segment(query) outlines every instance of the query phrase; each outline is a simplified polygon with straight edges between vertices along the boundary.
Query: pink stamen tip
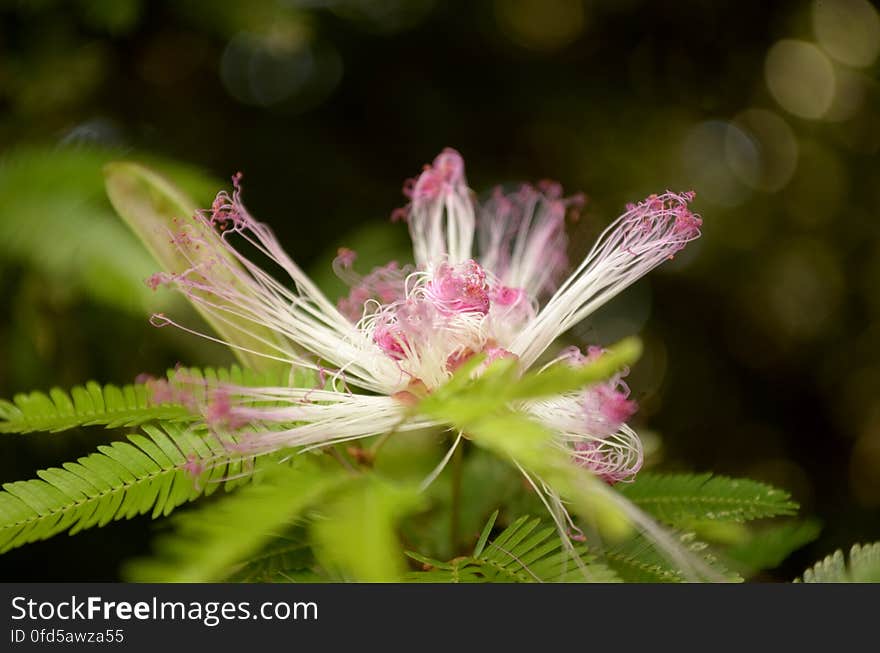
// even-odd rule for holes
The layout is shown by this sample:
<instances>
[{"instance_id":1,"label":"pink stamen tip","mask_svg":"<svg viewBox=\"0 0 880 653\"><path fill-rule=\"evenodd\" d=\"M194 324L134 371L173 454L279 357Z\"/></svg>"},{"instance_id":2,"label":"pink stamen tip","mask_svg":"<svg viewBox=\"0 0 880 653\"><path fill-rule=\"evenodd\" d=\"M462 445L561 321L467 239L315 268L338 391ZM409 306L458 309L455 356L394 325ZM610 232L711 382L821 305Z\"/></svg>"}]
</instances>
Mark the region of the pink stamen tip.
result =
<instances>
[{"instance_id":1,"label":"pink stamen tip","mask_svg":"<svg viewBox=\"0 0 880 653\"><path fill-rule=\"evenodd\" d=\"M220 427L235 430L246 424L248 420L237 413L228 392L222 389L214 391L204 413L205 422L210 426L215 428Z\"/></svg>"},{"instance_id":2,"label":"pink stamen tip","mask_svg":"<svg viewBox=\"0 0 880 653\"><path fill-rule=\"evenodd\" d=\"M205 419L211 424L215 424L227 421L231 415L232 409L228 394L225 392L217 391L214 392L211 400L205 412Z\"/></svg>"},{"instance_id":3,"label":"pink stamen tip","mask_svg":"<svg viewBox=\"0 0 880 653\"><path fill-rule=\"evenodd\" d=\"M365 304L370 299L378 300L383 304L388 304L405 298L405 280L409 270L401 267L397 261L391 261L384 266L376 267L368 274L362 277L351 268L356 254L351 250L344 248L339 250L339 255L334 259L333 268L339 278L346 282L351 288L349 295L338 300L337 307L351 321L356 322L363 316Z\"/></svg>"},{"instance_id":4,"label":"pink stamen tip","mask_svg":"<svg viewBox=\"0 0 880 653\"><path fill-rule=\"evenodd\" d=\"M584 364L588 359L588 357L584 355L578 347L574 346L570 346L563 349L560 353L559 358L564 361L573 366L579 366Z\"/></svg>"},{"instance_id":5,"label":"pink stamen tip","mask_svg":"<svg viewBox=\"0 0 880 653\"><path fill-rule=\"evenodd\" d=\"M464 166L464 162L462 157L459 152L451 148L447 147L436 157L433 163L433 167L441 176L445 182L451 185L459 183L463 180Z\"/></svg>"},{"instance_id":6,"label":"pink stamen tip","mask_svg":"<svg viewBox=\"0 0 880 653\"><path fill-rule=\"evenodd\" d=\"M394 392L391 396L392 398L407 407L415 407L420 401L419 397L407 390Z\"/></svg>"},{"instance_id":7,"label":"pink stamen tip","mask_svg":"<svg viewBox=\"0 0 880 653\"><path fill-rule=\"evenodd\" d=\"M562 185L556 181L544 179L539 181L537 185L538 190L548 199L553 200L561 199L563 192Z\"/></svg>"},{"instance_id":8,"label":"pink stamen tip","mask_svg":"<svg viewBox=\"0 0 880 653\"><path fill-rule=\"evenodd\" d=\"M338 264L345 268L351 268L357 257L356 251L346 247L340 247L337 252L337 256L334 261L340 263Z\"/></svg>"},{"instance_id":9,"label":"pink stamen tip","mask_svg":"<svg viewBox=\"0 0 880 653\"><path fill-rule=\"evenodd\" d=\"M439 267L427 290L428 297L432 300L439 311L446 314L473 312L484 314L488 313L490 306L489 289L486 280L486 273L480 265L471 259L458 266L444 264Z\"/></svg>"},{"instance_id":10,"label":"pink stamen tip","mask_svg":"<svg viewBox=\"0 0 880 653\"><path fill-rule=\"evenodd\" d=\"M430 200L439 197L444 188L444 179L434 170L428 167L419 177L413 191L413 201L426 200Z\"/></svg>"},{"instance_id":11,"label":"pink stamen tip","mask_svg":"<svg viewBox=\"0 0 880 653\"><path fill-rule=\"evenodd\" d=\"M568 200L571 205L578 208L582 208L588 203L588 198L582 191L571 196Z\"/></svg>"},{"instance_id":12,"label":"pink stamen tip","mask_svg":"<svg viewBox=\"0 0 880 653\"><path fill-rule=\"evenodd\" d=\"M418 179L417 177L412 177L404 180L402 188L402 192L405 197L412 199Z\"/></svg>"},{"instance_id":13,"label":"pink stamen tip","mask_svg":"<svg viewBox=\"0 0 880 653\"><path fill-rule=\"evenodd\" d=\"M520 288L514 288L500 285L493 288L491 294L491 299L492 303L501 306L512 306L517 304L526 299L526 293L524 289Z\"/></svg>"},{"instance_id":14,"label":"pink stamen tip","mask_svg":"<svg viewBox=\"0 0 880 653\"><path fill-rule=\"evenodd\" d=\"M498 347L492 347L486 350L487 355L485 361L487 364L501 359L518 360L519 357L514 353L506 349Z\"/></svg>"},{"instance_id":15,"label":"pink stamen tip","mask_svg":"<svg viewBox=\"0 0 880 653\"><path fill-rule=\"evenodd\" d=\"M588 347L586 358L585 360L588 362L593 362L599 359L606 351L603 347L592 345Z\"/></svg>"},{"instance_id":16,"label":"pink stamen tip","mask_svg":"<svg viewBox=\"0 0 880 653\"><path fill-rule=\"evenodd\" d=\"M184 231L180 231L173 234L171 240L171 244L175 245L180 248L187 248L192 246L193 242L191 236L188 232Z\"/></svg>"},{"instance_id":17,"label":"pink stamen tip","mask_svg":"<svg viewBox=\"0 0 880 653\"><path fill-rule=\"evenodd\" d=\"M483 351L485 358L482 362L479 369L485 369L485 367L498 360L505 359L518 360L518 356L508 350L498 347L489 347ZM477 354L471 349L466 349L449 355L446 362L446 367L449 372L454 372L474 356Z\"/></svg>"},{"instance_id":18,"label":"pink stamen tip","mask_svg":"<svg viewBox=\"0 0 880 653\"><path fill-rule=\"evenodd\" d=\"M174 404L178 403L177 398L177 394L175 390L168 381L159 379L147 381L149 396L149 403L153 405L170 404Z\"/></svg>"},{"instance_id":19,"label":"pink stamen tip","mask_svg":"<svg viewBox=\"0 0 880 653\"><path fill-rule=\"evenodd\" d=\"M401 360L406 358L406 352L404 346L406 340L403 334L397 333L389 327L381 326L376 328L373 335L373 340L378 347L384 351L387 355L396 360Z\"/></svg>"},{"instance_id":20,"label":"pink stamen tip","mask_svg":"<svg viewBox=\"0 0 880 653\"><path fill-rule=\"evenodd\" d=\"M187 459L186 463L181 468L190 476L194 478L199 476L206 471L206 467L201 461L196 458L194 454L190 454Z\"/></svg>"},{"instance_id":21,"label":"pink stamen tip","mask_svg":"<svg viewBox=\"0 0 880 653\"><path fill-rule=\"evenodd\" d=\"M435 158L432 165L426 166L413 185L410 193L406 184L404 188L404 194L410 196L414 202L435 199L464 185L464 162L460 154L452 148L446 148Z\"/></svg>"},{"instance_id":22,"label":"pink stamen tip","mask_svg":"<svg viewBox=\"0 0 880 653\"><path fill-rule=\"evenodd\" d=\"M145 280L146 285L152 290L155 291L157 290L159 286L170 283L171 279L169 275L161 272L157 272L152 275Z\"/></svg>"},{"instance_id":23,"label":"pink stamen tip","mask_svg":"<svg viewBox=\"0 0 880 653\"><path fill-rule=\"evenodd\" d=\"M569 529L568 534L571 540L581 543L588 541L586 537L582 532Z\"/></svg>"},{"instance_id":24,"label":"pink stamen tip","mask_svg":"<svg viewBox=\"0 0 880 653\"><path fill-rule=\"evenodd\" d=\"M604 386L600 386L593 391L599 393L600 401L600 412L605 419L610 430L616 431L620 426L631 418L637 411L638 407L637 403L633 400L628 399L628 395L624 392Z\"/></svg>"}]
</instances>

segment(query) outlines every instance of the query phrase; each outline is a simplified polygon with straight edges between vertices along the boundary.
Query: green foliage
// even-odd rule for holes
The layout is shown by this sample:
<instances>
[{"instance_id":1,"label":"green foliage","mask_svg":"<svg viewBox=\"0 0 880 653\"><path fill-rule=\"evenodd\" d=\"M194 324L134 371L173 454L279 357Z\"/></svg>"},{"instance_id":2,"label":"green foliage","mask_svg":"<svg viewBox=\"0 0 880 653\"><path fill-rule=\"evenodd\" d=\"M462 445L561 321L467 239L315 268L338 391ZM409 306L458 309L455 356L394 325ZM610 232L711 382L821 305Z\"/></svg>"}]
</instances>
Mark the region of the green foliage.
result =
<instances>
[{"instance_id":1,"label":"green foliage","mask_svg":"<svg viewBox=\"0 0 880 653\"><path fill-rule=\"evenodd\" d=\"M776 567L793 552L816 539L821 529L820 524L812 519L805 521L791 521L762 529L751 535L746 541L733 545L725 551L725 558L749 575L759 570L772 569Z\"/></svg>"},{"instance_id":2,"label":"green foliage","mask_svg":"<svg viewBox=\"0 0 880 653\"><path fill-rule=\"evenodd\" d=\"M64 531L70 533L151 512L153 518L170 513L177 507L203 494L212 494L226 477L235 479L225 482L229 489L246 481L257 467L253 459L232 456L221 442L207 433L196 433L186 426L164 423L160 426L144 426L144 434L129 434L128 441L99 446L97 452L71 463L37 472L38 479L4 484L0 497L0 552L31 542L48 538ZM205 461L209 466L195 476L187 470L189 460Z\"/></svg>"},{"instance_id":3,"label":"green foliage","mask_svg":"<svg viewBox=\"0 0 880 653\"><path fill-rule=\"evenodd\" d=\"M160 538L155 545L156 554L148 559L135 561L128 567L127 575L131 580L145 582L206 582L223 580L231 574L235 564L258 552L268 542L281 533L327 492L345 480L339 468L329 469L318 462L317 457L304 455L294 457L292 464L281 464L264 469L263 473L255 478L255 482L222 501L212 503L176 517L177 532ZM287 558L273 561L282 564Z\"/></svg>"},{"instance_id":4,"label":"green foliage","mask_svg":"<svg viewBox=\"0 0 880 653\"><path fill-rule=\"evenodd\" d=\"M462 458L460 470L456 470L453 461L424 492L430 503L430 509L405 523L404 534L409 543L419 542L418 552L437 559L448 559L473 545L488 517L497 506L504 506L505 515L541 514L545 509L536 495L527 484L521 472L506 461L500 459L487 450L462 441ZM419 480L432 470L442 452L435 455L431 466ZM457 481L461 484L458 493L455 488ZM453 514L457 496L457 513Z\"/></svg>"},{"instance_id":5,"label":"green foliage","mask_svg":"<svg viewBox=\"0 0 880 653\"><path fill-rule=\"evenodd\" d=\"M642 344L638 338L628 337L611 346L598 358L584 365L572 366L565 363L557 363L544 370L529 372L512 384L508 391L511 399L531 399L560 394L567 392L580 390L584 387L607 379L624 368L636 362L642 354Z\"/></svg>"},{"instance_id":6,"label":"green foliage","mask_svg":"<svg viewBox=\"0 0 880 653\"><path fill-rule=\"evenodd\" d=\"M257 371L233 365L227 368L207 367L202 368L192 367L180 367L168 370L166 376L172 384L179 383L186 384L188 388L197 393L203 391L219 384L229 384L253 387L266 386L285 386L305 388L316 387L318 381L317 375L313 370L302 368L281 369L275 368L269 370Z\"/></svg>"},{"instance_id":7,"label":"green foliage","mask_svg":"<svg viewBox=\"0 0 880 653\"><path fill-rule=\"evenodd\" d=\"M850 548L848 565L841 550L837 550L805 571L801 579L794 582L817 583L880 583L880 541L869 544L855 544Z\"/></svg>"},{"instance_id":8,"label":"green foliage","mask_svg":"<svg viewBox=\"0 0 880 653\"><path fill-rule=\"evenodd\" d=\"M489 537L498 515L497 510L487 523L471 555L443 562L411 552L406 554L423 565L423 571L409 573L406 578L413 582L481 583L490 582L532 583L537 582L618 582L618 577L612 570L597 561L584 545L577 545L571 550L566 549L555 526L543 524L541 519L524 516L515 521L490 542Z\"/></svg>"},{"instance_id":9,"label":"green foliage","mask_svg":"<svg viewBox=\"0 0 880 653\"><path fill-rule=\"evenodd\" d=\"M83 17L89 26L95 29L102 30L114 36L120 36L128 33L136 27L143 11L142 0L79 0L78 4Z\"/></svg>"},{"instance_id":10,"label":"green foliage","mask_svg":"<svg viewBox=\"0 0 880 653\"><path fill-rule=\"evenodd\" d=\"M307 539L304 524L298 523L284 532L273 537L268 544L242 561L229 576L223 579L228 582L251 582L268 583L318 581L326 578L317 572L311 547Z\"/></svg>"},{"instance_id":11,"label":"green foliage","mask_svg":"<svg viewBox=\"0 0 880 653\"><path fill-rule=\"evenodd\" d=\"M640 508L662 521L675 526L689 527L694 520L727 521L737 522L782 515L793 515L797 509L797 504L791 501L788 493L759 482L746 479L736 479L708 474L663 474L641 473L634 482L620 487L620 492Z\"/></svg>"},{"instance_id":12,"label":"green foliage","mask_svg":"<svg viewBox=\"0 0 880 653\"><path fill-rule=\"evenodd\" d=\"M640 535L623 542L609 545L601 549L601 559L626 582L647 583L677 583L691 581L690 577L658 551L654 543ZM682 548L698 558L710 569L718 579L730 582L738 582L743 579L737 574L726 569L718 557L707 544L696 539L694 533L678 533L677 538Z\"/></svg>"},{"instance_id":13,"label":"green foliage","mask_svg":"<svg viewBox=\"0 0 880 653\"><path fill-rule=\"evenodd\" d=\"M0 399L0 433L26 433L38 431L56 432L75 427L101 425L109 428L130 427L156 421L185 421L197 418L188 407L166 403L156 404L151 402L149 386L142 384L131 384L120 387L90 382L83 386L75 386L69 392L56 388L47 393L37 392L16 395L11 402ZM220 383L251 386L288 384L292 382L303 387L314 386L316 378L309 370L297 370L293 375L276 370L259 373L233 366L229 368L180 368L167 371L167 379L171 384L179 383L196 399L203 399L208 389Z\"/></svg>"},{"instance_id":14,"label":"green foliage","mask_svg":"<svg viewBox=\"0 0 880 653\"><path fill-rule=\"evenodd\" d=\"M514 360L500 360L493 363L475 379L470 377L481 361L473 360L462 366L449 382L420 403L418 409L425 414L450 423L476 443L545 482L569 502L571 509L601 529L609 537L615 539L629 535L631 528L630 520L622 512L605 484L575 464L567 453L554 443L554 433L510 406L516 402L578 389L607 378L624 366L632 364L638 356L642 347L637 339L627 339L609 348L604 355L591 363L577 368L562 364L555 365L545 371L529 372L520 377Z\"/></svg>"},{"instance_id":15,"label":"green foliage","mask_svg":"<svg viewBox=\"0 0 880 653\"><path fill-rule=\"evenodd\" d=\"M509 407L512 397L527 399L543 393L553 394L582 387L586 381L569 376L569 366L560 366L524 376L521 387L511 360L492 364L478 379L470 379L471 370L465 370L453 377L451 383L427 401L429 414L452 416L452 424L478 445L515 464L526 474L552 514L557 515L563 506L599 532L616 556L610 559L624 578L652 578L656 580L709 580L738 579L721 566L715 556L703 552L705 544L691 541L692 533L683 539L674 537L645 518L636 508L642 508L650 515L649 506L661 505L666 517L689 522L706 517L714 507L716 520L731 520L790 513L795 507L784 494L759 484L722 480L707 485L708 477L697 477L697 482L683 482L676 493L672 483L659 489L668 489L670 501L654 501L661 495L651 487L643 488L644 504L627 501L617 492L573 462L570 455L555 442L555 433ZM600 381L631 362L638 353L638 347L625 341L596 362L602 365L584 370L590 382ZM542 386L539 376L552 371L551 383ZM480 410L481 402L492 408Z\"/></svg>"},{"instance_id":16,"label":"green foliage","mask_svg":"<svg viewBox=\"0 0 880 653\"><path fill-rule=\"evenodd\" d=\"M367 475L350 481L328 502L313 523L310 530L318 560L330 570L337 570L345 577L364 582L384 582L398 580L403 572L403 557L396 533L397 522L403 517L424 507L423 499L415 487L395 485L373 475Z\"/></svg>"},{"instance_id":17,"label":"green foliage","mask_svg":"<svg viewBox=\"0 0 880 653\"><path fill-rule=\"evenodd\" d=\"M241 267L237 260L223 248L220 235L208 226L190 219L199 206L179 188L159 173L135 162L112 162L104 167L107 193L114 207L165 271L179 273L211 257L224 256L233 269ZM277 350L265 343L274 343L283 348L285 344L274 330L245 318L225 313L221 319L204 310L200 305L194 304L208 323L214 328L224 341L233 345L233 351L244 364L252 369L263 370L277 367L279 363L259 354L277 355ZM237 276L220 266L214 266L212 275L223 277L217 280L241 291L245 297L250 293ZM170 233L182 233L192 235L192 241L189 245L168 237ZM212 246L203 246L198 243L208 243Z\"/></svg>"},{"instance_id":18,"label":"green foliage","mask_svg":"<svg viewBox=\"0 0 880 653\"><path fill-rule=\"evenodd\" d=\"M454 377L418 404L420 412L439 419L463 426L480 419L495 411L504 410L511 403L573 391L608 378L621 369L635 362L641 353L641 342L635 338L628 338L612 346L598 359L585 365L576 367L560 363L554 365L543 371L530 371L520 376L517 360L503 359L494 362L476 378L471 378L472 373L484 362L481 357L475 356L459 368Z\"/></svg>"},{"instance_id":19,"label":"green foliage","mask_svg":"<svg viewBox=\"0 0 880 653\"><path fill-rule=\"evenodd\" d=\"M118 387L113 385L102 386L95 382L90 382L83 386L75 386L68 392L58 388L52 389L48 394L37 392L16 395L11 402L0 399L0 433L27 433L37 431L57 432L78 426L102 425L111 428L136 426L151 421L165 420L172 421L192 418L191 412L186 407L165 404L151 405L149 388L141 384Z\"/></svg>"},{"instance_id":20,"label":"green foliage","mask_svg":"<svg viewBox=\"0 0 880 653\"><path fill-rule=\"evenodd\" d=\"M170 306L173 296L159 297L145 286L144 279L157 270L146 249L119 223L106 197L103 186L102 167L116 152L88 147L51 148L19 148L6 153L0 161L0 195L4 208L4 219L0 219L0 258L26 265L48 279L54 287L81 294L140 318L152 311ZM192 168L164 160L150 158L154 166L173 175L179 184L197 197L199 202L208 201L218 184Z\"/></svg>"}]
</instances>

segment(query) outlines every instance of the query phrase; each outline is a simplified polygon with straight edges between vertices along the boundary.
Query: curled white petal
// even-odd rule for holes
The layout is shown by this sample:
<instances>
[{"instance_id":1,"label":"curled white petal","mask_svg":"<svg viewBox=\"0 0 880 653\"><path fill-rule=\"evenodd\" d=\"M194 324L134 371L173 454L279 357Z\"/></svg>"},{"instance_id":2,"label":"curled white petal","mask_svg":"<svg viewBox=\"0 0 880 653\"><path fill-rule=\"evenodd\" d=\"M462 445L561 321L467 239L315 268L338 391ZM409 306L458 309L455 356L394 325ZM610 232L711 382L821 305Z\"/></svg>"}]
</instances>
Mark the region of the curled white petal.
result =
<instances>
[{"instance_id":1,"label":"curled white petal","mask_svg":"<svg viewBox=\"0 0 880 653\"><path fill-rule=\"evenodd\" d=\"M606 229L580 265L555 293L532 322L527 325L510 346L510 350L519 356L527 368L549 347L554 340L648 272L670 258L687 243L699 236L700 218L686 209L692 195L667 193L660 196L654 196L632 207Z\"/></svg>"}]
</instances>

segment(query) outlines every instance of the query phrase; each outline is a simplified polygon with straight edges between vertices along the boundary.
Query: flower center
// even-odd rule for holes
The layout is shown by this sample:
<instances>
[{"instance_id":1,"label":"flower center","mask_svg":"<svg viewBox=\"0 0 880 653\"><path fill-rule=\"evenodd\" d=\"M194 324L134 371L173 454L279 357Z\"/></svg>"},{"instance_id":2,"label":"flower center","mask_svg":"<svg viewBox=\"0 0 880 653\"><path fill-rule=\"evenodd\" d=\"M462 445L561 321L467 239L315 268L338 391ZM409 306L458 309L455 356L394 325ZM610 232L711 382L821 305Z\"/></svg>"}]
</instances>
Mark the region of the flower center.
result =
<instances>
[{"instance_id":1,"label":"flower center","mask_svg":"<svg viewBox=\"0 0 880 653\"><path fill-rule=\"evenodd\" d=\"M406 383L418 383L430 390L444 383L460 366L474 355L486 353L488 363L498 358L514 356L506 348L516 322L531 305L523 289L505 287L490 276L482 266L471 259L460 264L440 263L433 270L414 272L406 279L398 301L366 303L364 307L365 314L358 324L373 343L399 366Z\"/></svg>"}]
</instances>

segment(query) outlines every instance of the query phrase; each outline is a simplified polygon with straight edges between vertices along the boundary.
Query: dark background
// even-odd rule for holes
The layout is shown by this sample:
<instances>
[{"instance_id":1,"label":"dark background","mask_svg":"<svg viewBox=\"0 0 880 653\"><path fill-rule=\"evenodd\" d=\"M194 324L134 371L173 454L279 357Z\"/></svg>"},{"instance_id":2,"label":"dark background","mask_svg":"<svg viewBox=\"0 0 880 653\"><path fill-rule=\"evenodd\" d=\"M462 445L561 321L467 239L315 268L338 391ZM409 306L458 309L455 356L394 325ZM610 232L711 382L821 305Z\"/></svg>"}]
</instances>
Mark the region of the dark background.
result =
<instances>
[{"instance_id":1,"label":"dark background","mask_svg":"<svg viewBox=\"0 0 880 653\"><path fill-rule=\"evenodd\" d=\"M704 222L703 238L575 330L574 343L607 343L633 332L643 336L648 350L629 378L642 409L634 420L658 468L746 475L781 485L825 525L820 538L763 579L790 580L812 561L837 547L880 538L880 336L880 240L878 234L880 120L877 79L880 23L876 9L863 0L748 3L546 0L464 2L336 0L242 2L105 0L0 2L0 198L0 396L94 379L125 384L144 371L158 373L175 363L225 364L229 354L147 324L148 309L171 300L149 296L140 283L150 267L102 197L100 165L111 158L160 157L197 167L213 179L191 183L202 202L238 169L245 173L245 197L253 213L272 226L291 255L337 293L326 269L335 247L345 244L391 259L406 248L405 228L386 222L391 210L403 203L400 185L446 145L464 154L471 186L480 193L497 183L552 177L589 196L587 218L570 227L572 260L582 257L594 235L630 202L656 191L694 189ZM119 561L146 550L153 525L144 518L25 547L0 557L0 577L10 580L114 580ZM114 433L82 430L61 435L19 435L0 438L0 479L13 481L91 450Z\"/></svg>"}]
</instances>

